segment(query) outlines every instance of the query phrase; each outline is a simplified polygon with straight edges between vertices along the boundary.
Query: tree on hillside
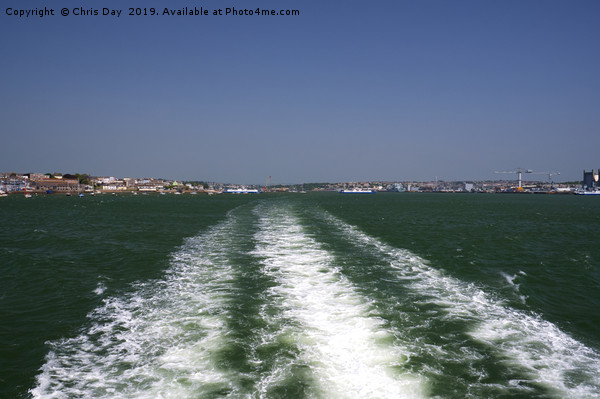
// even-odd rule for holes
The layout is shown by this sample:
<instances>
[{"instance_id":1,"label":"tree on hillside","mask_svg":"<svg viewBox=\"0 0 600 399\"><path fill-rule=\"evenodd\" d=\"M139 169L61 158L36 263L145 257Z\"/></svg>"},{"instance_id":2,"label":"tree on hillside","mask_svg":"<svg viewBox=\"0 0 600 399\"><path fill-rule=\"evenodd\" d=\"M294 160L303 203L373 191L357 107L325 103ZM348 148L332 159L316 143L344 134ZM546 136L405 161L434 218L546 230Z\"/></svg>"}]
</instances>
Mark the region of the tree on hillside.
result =
<instances>
[{"instance_id":1,"label":"tree on hillside","mask_svg":"<svg viewBox=\"0 0 600 399\"><path fill-rule=\"evenodd\" d=\"M77 178L79 183L81 184L90 185L89 175L87 174L82 174L76 173L75 175Z\"/></svg>"}]
</instances>

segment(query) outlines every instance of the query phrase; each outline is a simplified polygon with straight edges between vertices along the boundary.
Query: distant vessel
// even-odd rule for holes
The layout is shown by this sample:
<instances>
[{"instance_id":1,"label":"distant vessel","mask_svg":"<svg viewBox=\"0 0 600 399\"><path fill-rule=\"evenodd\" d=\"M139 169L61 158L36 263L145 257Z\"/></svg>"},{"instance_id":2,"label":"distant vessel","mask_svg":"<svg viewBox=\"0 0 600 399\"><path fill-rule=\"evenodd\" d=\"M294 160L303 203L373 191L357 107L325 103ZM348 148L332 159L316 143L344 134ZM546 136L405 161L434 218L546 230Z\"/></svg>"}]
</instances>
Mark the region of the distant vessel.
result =
<instances>
[{"instance_id":1,"label":"distant vessel","mask_svg":"<svg viewBox=\"0 0 600 399\"><path fill-rule=\"evenodd\" d=\"M584 190L575 192L576 195L600 195L600 190L588 191L582 191Z\"/></svg>"},{"instance_id":2,"label":"distant vessel","mask_svg":"<svg viewBox=\"0 0 600 399\"><path fill-rule=\"evenodd\" d=\"M241 188L243 189L228 189L222 192L225 192L223 193L239 194L243 194L260 193L260 190L256 189L247 189Z\"/></svg>"},{"instance_id":3,"label":"distant vessel","mask_svg":"<svg viewBox=\"0 0 600 399\"><path fill-rule=\"evenodd\" d=\"M339 191L340 194L375 194L376 192L375 190L359 189L344 189Z\"/></svg>"}]
</instances>

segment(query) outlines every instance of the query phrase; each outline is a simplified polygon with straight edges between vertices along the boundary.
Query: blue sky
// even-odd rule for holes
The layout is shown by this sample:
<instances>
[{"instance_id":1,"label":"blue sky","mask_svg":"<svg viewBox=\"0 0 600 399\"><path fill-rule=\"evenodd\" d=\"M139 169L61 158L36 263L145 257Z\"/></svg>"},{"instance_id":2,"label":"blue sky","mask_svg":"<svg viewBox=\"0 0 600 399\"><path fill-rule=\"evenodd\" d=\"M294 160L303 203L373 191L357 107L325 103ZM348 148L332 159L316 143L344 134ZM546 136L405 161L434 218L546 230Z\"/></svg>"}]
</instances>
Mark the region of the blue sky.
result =
<instances>
[{"instance_id":1,"label":"blue sky","mask_svg":"<svg viewBox=\"0 0 600 399\"><path fill-rule=\"evenodd\" d=\"M0 75L3 81L0 97L0 130L2 134L0 171L89 173L94 175L139 176L262 184L270 174L274 183L374 180L452 180L511 178L492 171L519 168L562 172L556 180L581 180L582 169L600 168L600 30L598 1L506 0L502 1L424 0L403 1L225 0L27 0L5 0L0 14ZM85 16L16 18L5 14L7 8L65 7L104 8L155 7L161 12L165 7L298 9L302 15L293 17L220 16L182 17Z\"/></svg>"}]
</instances>

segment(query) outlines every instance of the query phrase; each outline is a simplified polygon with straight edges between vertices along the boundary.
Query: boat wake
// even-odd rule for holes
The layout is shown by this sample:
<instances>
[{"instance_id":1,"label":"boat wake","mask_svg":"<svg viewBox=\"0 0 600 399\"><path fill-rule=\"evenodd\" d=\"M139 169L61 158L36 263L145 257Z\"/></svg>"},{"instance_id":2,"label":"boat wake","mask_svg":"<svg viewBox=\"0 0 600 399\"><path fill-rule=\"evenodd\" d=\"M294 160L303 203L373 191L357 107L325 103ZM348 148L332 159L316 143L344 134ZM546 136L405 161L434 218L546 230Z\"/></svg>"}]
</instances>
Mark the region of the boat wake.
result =
<instances>
[{"instance_id":1,"label":"boat wake","mask_svg":"<svg viewBox=\"0 0 600 399\"><path fill-rule=\"evenodd\" d=\"M403 367L409 353L393 340L392 334L384 328L382 320L374 315L374 306L368 299L358 294L350 282L336 269L333 257L303 231L302 227L288 209L257 209L257 214L261 215L260 228L256 235L257 247L254 254L262 260L264 273L272 277L277 283L271 290L286 317L297 322L296 328L289 333L298 344L301 361L308 366L316 383L316 396L330 398L348 397L363 398L379 397L386 398L422 397L424 390L421 379L411 374Z\"/></svg>"},{"instance_id":2,"label":"boat wake","mask_svg":"<svg viewBox=\"0 0 600 399\"><path fill-rule=\"evenodd\" d=\"M321 209L306 210L283 201L265 201L231 211L226 220L190 240L172 254L170 266L162 279L136 283L124 294L105 298L102 305L88 314L88 322L79 335L49 343L51 349L30 392L33 398L194 398L203 397L260 398L283 397L338 398L488 397L509 396L600 397L600 355L534 313L513 309L480 287L445 274L412 252L389 245ZM106 287L101 283L94 292L103 296ZM506 276L507 282L513 285L515 277Z\"/></svg>"},{"instance_id":3,"label":"boat wake","mask_svg":"<svg viewBox=\"0 0 600 399\"><path fill-rule=\"evenodd\" d=\"M238 376L218 365L218 355L228 344L225 308L234 273L223 252L232 239L232 230L236 222L235 217L231 218L202 236L190 239L173 257L172 266L164 280L137 284L132 292L119 297L106 298L103 305L88 315L92 325L79 336L50 343L52 348L37 379L37 386L30 391L34 398L72 398L76 397L103 398L185 398L236 392Z\"/></svg>"},{"instance_id":4,"label":"boat wake","mask_svg":"<svg viewBox=\"0 0 600 399\"><path fill-rule=\"evenodd\" d=\"M413 336L412 342L417 342L420 349L430 353L431 359L427 366L432 377L451 372L447 368L459 359L473 366L466 372L472 376L467 396L478 397L510 393L526 394L538 388L544 391L545 395L559 397L598 397L600 393L600 354L560 330L557 326L534 313L513 309L502 304L502 300L497 298L471 283L466 283L447 275L428 265L427 261L406 250L394 248L327 213L322 212L319 216L342 231L347 240L378 258L385 265L395 270L398 283L412 291L411 295L418 307L439 322L469 326L466 333L474 342L457 341L461 334L446 325L444 332L447 336L433 344ZM504 367L505 378L493 383L488 383L495 371L488 367L478 366L479 361L490 354L496 357L495 363ZM422 333L419 323L415 323L415 331ZM410 331L404 337L409 341ZM484 345L482 350L478 344Z\"/></svg>"}]
</instances>

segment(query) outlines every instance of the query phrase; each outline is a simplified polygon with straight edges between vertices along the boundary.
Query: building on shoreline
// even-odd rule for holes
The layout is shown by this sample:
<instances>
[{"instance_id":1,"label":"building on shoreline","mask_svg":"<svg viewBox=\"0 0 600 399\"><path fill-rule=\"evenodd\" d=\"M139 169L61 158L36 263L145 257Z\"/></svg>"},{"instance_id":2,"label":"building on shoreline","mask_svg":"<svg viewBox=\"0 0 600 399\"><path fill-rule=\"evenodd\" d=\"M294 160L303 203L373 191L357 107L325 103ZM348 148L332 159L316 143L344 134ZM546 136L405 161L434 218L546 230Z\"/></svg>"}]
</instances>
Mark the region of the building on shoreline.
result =
<instances>
[{"instance_id":1,"label":"building on shoreline","mask_svg":"<svg viewBox=\"0 0 600 399\"><path fill-rule=\"evenodd\" d=\"M34 173L21 174L15 173L0 173L0 191L10 193L36 192L41 193L75 193L96 192L125 193L130 192L153 193L212 193L233 192L241 190L252 190L274 192L328 191L337 192L344 189L371 190L382 192L408 192L469 193L508 193L513 192L536 193L571 193L584 187L591 191L599 186L599 172L584 171L583 182L560 183L533 181L526 182L521 190L517 189L514 181L506 180L466 181L446 181L437 179L432 181L377 181L322 183L308 183L271 186L267 188L257 185L248 185L196 182L179 182L175 180L148 178L119 178L111 176L98 176L59 174L54 175Z\"/></svg>"},{"instance_id":2,"label":"building on shoreline","mask_svg":"<svg viewBox=\"0 0 600 399\"><path fill-rule=\"evenodd\" d=\"M594 190L600 187L599 181L600 169L596 172L593 169L589 171L589 172L585 170L583 172L583 179L582 188L585 189L590 190Z\"/></svg>"}]
</instances>

